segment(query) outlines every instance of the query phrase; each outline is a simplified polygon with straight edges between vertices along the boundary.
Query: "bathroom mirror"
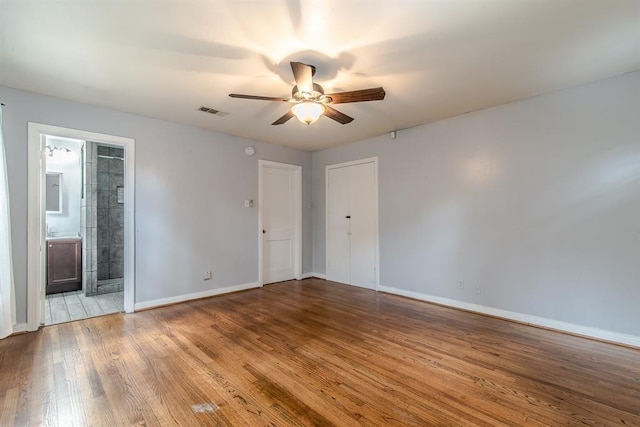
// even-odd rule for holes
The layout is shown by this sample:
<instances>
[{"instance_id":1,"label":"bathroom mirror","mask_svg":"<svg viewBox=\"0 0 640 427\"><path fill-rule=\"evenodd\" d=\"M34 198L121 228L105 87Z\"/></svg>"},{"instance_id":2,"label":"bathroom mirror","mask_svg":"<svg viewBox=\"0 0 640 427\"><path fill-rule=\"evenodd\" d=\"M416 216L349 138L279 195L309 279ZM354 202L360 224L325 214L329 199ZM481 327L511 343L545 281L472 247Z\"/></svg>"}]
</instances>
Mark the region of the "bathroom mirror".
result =
<instances>
[{"instance_id":1,"label":"bathroom mirror","mask_svg":"<svg viewBox=\"0 0 640 427\"><path fill-rule=\"evenodd\" d=\"M46 213L62 213L62 173L56 172L46 172Z\"/></svg>"}]
</instances>

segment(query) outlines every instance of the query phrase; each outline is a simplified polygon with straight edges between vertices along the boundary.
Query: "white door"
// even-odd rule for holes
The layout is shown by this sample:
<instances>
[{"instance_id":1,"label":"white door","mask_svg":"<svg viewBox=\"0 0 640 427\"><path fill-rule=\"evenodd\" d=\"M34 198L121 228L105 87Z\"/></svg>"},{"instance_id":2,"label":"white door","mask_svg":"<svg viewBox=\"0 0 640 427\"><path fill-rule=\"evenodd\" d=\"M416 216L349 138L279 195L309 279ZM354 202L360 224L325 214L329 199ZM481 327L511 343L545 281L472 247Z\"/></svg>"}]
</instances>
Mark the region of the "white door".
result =
<instances>
[{"instance_id":1,"label":"white door","mask_svg":"<svg viewBox=\"0 0 640 427\"><path fill-rule=\"evenodd\" d=\"M260 161L260 194L261 254L262 268L261 283L265 284L300 278L300 235L301 199L300 195L301 183L301 167L264 161Z\"/></svg>"},{"instance_id":2,"label":"white door","mask_svg":"<svg viewBox=\"0 0 640 427\"><path fill-rule=\"evenodd\" d=\"M339 282L372 289L377 289L377 159L367 159L360 162L351 162L344 164L327 166L327 279Z\"/></svg>"},{"instance_id":3,"label":"white door","mask_svg":"<svg viewBox=\"0 0 640 427\"><path fill-rule=\"evenodd\" d=\"M376 289L376 223L375 219L377 210L375 191L376 174L374 164L370 162L349 167L350 171L350 227L351 249L350 253L351 269L351 284L358 286L372 289Z\"/></svg>"},{"instance_id":4,"label":"white door","mask_svg":"<svg viewBox=\"0 0 640 427\"><path fill-rule=\"evenodd\" d=\"M350 227L350 188L348 184L351 170L347 167L328 170L327 181L327 251L327 279L342 283L351 283L351 263L350 254L351 250Z\"/></svg>"}]
</instances>

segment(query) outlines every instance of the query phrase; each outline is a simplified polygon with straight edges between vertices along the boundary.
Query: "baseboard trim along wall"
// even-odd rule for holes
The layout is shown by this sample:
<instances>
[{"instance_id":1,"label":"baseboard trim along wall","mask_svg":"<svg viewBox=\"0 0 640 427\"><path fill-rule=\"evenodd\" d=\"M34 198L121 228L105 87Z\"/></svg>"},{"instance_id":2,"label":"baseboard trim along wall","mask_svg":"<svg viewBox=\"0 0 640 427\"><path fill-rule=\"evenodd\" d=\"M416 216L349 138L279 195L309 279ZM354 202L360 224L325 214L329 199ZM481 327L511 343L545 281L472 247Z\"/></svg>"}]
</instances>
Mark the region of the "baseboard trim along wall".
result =
<instances>
[{"instance_id":1,"label":"baseboard trim along wall","mask_svg":"<svg viewBox=\"0 0 640 427\"><path fill-rule=\"evenodd\" d=\"M205 291L181 295L138 303L135 304L135 310L140 310L158 307L171 304L213 296L223 294L261 287L257 282L252 282L246 284L236 285L222 288L218 288Z\"/></svg>"},{"instance_id":2,"label":"baseboard trim along wall","mask_svg":"<svg viewBox=\"0 0 640 427\"><path fill-rule=\"evenodd\" d=\"M245 284L237 285L194 293L154 300L134 304L135 310L140 310L152 308L197 299L228 293L260 287L258 281ZM325 279L325 275L316 273L303 273L300 279L316 278Z\"/></svg>"},{"instance_id":3,"label":"baseboard trim along wall","mask_svg":"<svg viewBox=\"0 0 640 427\"><path fill-rule=\"evenodd\" d=\"M536 326L572 334L625 345L640 348L640 337L632 335L624 334L570 323L536 316L519 313L461 301L424 294L386 286L380 286L379 291L442 305L497 317L522 323L533 326Z\"/></svg>"},{"instance_id":4,"label":"baseboard trim along wall","mask_svg":"<svg viewBox=\"0 0 640 427\"><path fill-rule=\"evenodd\" d=\"M10 335L14 335L24 333L29 331L27 323L20 323L13 326L13 333Z\"/></svg>"}]
</instances>

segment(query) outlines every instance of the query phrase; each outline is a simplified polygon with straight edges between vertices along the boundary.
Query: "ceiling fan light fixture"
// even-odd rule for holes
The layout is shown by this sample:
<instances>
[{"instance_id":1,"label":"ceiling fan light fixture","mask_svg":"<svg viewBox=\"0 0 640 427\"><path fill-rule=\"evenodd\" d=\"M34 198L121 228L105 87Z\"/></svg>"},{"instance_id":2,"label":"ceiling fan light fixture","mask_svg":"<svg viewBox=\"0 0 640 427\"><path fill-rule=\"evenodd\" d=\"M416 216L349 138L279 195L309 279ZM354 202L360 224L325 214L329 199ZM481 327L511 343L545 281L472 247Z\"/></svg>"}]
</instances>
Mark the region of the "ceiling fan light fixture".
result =
<instances>
[{"instance_id":1,"label":"ceiling fan light fixture","mask_svg":"<svg viewBox=\"0 0 640 427\"><path fill-rule=\"evenodd\" d=\"M295 105L291 108L292 112L297 119L302 123L309 125L317 121L322 114L324 113L325 109L324 105L314 102L309 101L305 102L302 102Z\"/></svg>"},{"instance_id":2,"label":"ceiling fan light fixture","mask_svg":"<svg viewBox=\"0 0 640 427\"><path fill-rule=\"evenodd\" d=\"M299 62L290 62L295 82L291 92L291 98L286 98L238 94L232 93L228 95L233 98L239 98L283 102L294 104L285 114L272 123L272 125L282 125L295 116L300 122L309 125L317 121L322 115L343 125L352 122L353 118L333 108L329 104L351 103L369 101L384 100L385 92L382 87L340 92L325 95L324 90L321 85L313 82L312 77L316 67Z\"/></svg>"}]
</instances>

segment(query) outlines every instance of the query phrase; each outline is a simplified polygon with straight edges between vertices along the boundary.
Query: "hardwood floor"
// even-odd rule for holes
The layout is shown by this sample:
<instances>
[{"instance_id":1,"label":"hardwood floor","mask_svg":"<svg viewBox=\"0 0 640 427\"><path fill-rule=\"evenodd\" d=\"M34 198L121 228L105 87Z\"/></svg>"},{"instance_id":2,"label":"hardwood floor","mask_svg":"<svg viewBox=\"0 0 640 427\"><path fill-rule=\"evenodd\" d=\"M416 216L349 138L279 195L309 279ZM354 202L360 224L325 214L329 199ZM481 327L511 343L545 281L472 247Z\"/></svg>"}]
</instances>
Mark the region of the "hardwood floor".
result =
<instances>
[{"instance_id":1,"label":"hardwood floor","mask_svg":"<svg viewBox=\"0 0 640 427\"><path fill-rule=\"evenodd\" d=\"M0 342L0 425L244 425L546 425L640 425L640 350L602 343L380 293L313 279L287 283L125 315L117 314L47 327L38 332L11 337Z\"/></svg>"}]
</instances>

